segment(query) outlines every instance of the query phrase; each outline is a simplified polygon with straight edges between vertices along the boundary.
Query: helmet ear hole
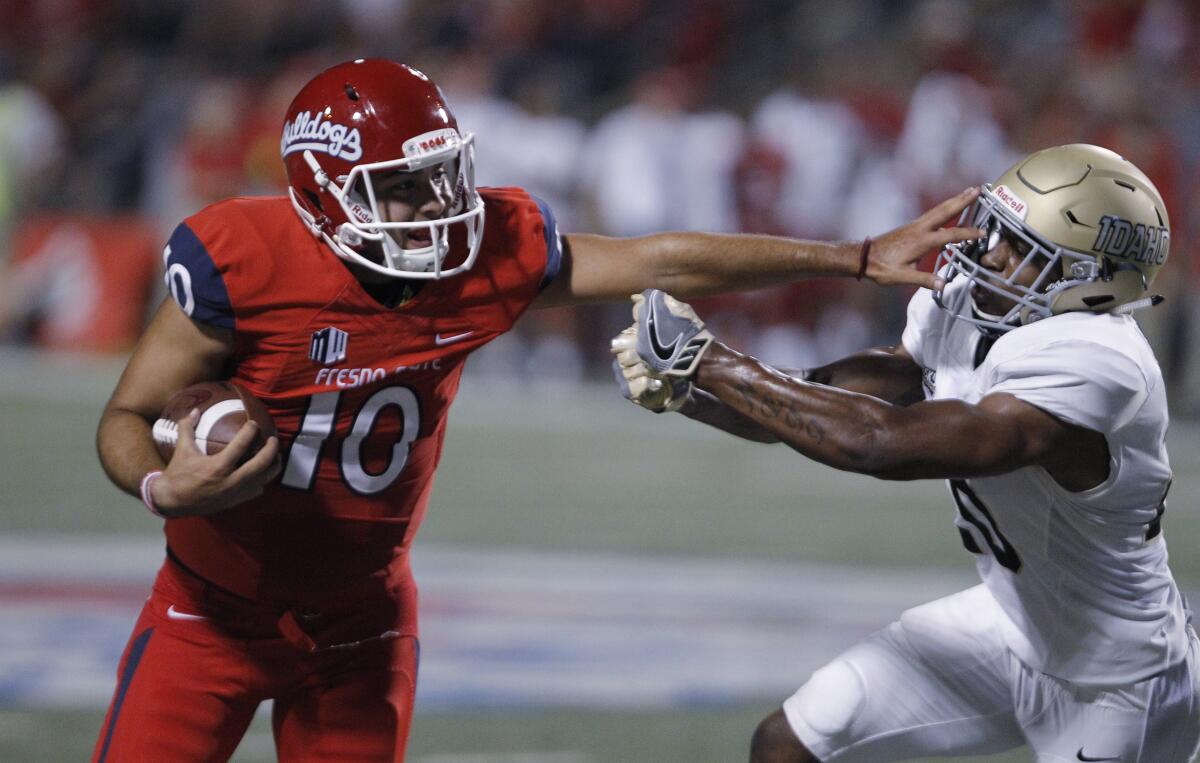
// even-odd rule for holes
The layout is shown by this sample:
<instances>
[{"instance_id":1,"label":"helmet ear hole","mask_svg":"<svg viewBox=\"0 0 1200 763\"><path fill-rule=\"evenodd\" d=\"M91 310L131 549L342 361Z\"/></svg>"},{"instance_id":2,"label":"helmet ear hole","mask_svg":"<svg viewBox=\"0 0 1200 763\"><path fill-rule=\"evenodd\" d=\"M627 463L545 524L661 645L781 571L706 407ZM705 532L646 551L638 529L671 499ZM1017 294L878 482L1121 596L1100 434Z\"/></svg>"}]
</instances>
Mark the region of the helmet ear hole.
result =
<instances>
[{"instance_id":1,"label":"helmet ear hole","mask_svg":"<svg viewBox=\"0 0 1200 763\"><path fill-rule=\"evenodd\" d=\"M302 188L301 190L306 200L317 210L324 213L321 201L320 200L316 193L307 188Z\"/></svg>"}]
</instances>

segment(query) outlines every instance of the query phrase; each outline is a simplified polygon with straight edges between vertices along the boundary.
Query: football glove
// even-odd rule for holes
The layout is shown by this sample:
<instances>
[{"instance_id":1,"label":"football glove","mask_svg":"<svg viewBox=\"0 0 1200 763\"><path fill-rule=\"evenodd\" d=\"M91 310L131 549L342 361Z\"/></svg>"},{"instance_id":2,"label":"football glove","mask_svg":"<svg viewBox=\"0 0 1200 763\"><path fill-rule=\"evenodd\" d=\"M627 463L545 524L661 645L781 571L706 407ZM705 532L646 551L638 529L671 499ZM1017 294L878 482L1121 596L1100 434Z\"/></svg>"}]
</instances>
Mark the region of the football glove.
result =
<instances>
[{"instance_id":1,"label":"football glove","mask_svg":"<svg viewBox=\"0 0 1200 763\"><path fill-rule=\"evenodd\" d=\"M637 327L636 352L654 375L674 379L690 380L705 352L714 339L690 305L676 300L661 290L649 289L633 297L633 316Z\"/></svg>"},{"instance_id":2,"label":"football glove","mask_svg":"<svg viewBox=\"0 0 1200 763\"><path fill-rule=\"evenodd\" d=\"M637 328L636 324L624 330L612 340L611 350L615 357L612 364L614 375L624 397L632 403L656 413L677 411L686 402L691 386L690 381L663 379L652 374L649 368L636 352Z\"/></svg>"}]
</instances>

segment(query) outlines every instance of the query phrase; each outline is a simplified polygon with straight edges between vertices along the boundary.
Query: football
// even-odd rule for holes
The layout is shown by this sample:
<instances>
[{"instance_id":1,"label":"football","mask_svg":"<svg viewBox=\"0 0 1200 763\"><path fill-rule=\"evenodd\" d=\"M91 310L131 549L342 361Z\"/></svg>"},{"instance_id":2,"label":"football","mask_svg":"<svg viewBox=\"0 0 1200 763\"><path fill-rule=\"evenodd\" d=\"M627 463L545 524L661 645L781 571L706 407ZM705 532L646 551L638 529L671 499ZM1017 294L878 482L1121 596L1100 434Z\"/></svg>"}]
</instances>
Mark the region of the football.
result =
<instances>
[{"instance_id":1,"label":"football","mask_svg":"<svg viewBox=\"0 0 1200 763\"><path fill-rule=\"evenodd\" d=\"M152 428L152 435L159 454L166 462L171 460L178 438L179 422L194 409L199 410L200 415L195 431L197 448L206 455L218 454L234 437L244 423L250 418L260 426L257 437L247 454L247 458L263 446L269 437L276 434L276 428L265 404L244 388L226 381L196 383L181 390L169 399Z\"/></svg>"}]
</instances>

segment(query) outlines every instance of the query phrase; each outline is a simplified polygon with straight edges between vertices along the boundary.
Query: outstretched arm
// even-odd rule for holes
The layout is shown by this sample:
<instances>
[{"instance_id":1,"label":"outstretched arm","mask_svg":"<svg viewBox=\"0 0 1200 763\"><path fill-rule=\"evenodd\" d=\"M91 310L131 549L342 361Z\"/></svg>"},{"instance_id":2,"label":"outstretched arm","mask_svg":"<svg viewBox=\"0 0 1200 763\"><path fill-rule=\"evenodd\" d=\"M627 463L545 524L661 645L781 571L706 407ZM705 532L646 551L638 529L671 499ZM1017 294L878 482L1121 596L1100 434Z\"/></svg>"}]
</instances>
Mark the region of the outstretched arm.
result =
<instances>
[{"instance_id":1,"label":"outstretched arm","mask_svg":"<svg viewBox=\"0 0 1200 763\"><path fill-rule=\"evenodd\" d=\"M775 443L780 441L775 434L712 395L687 382L668 388L647 391L647 385L659 383L651 379L651 372L635 351L636 333L629 329L613 341L614 370L624 395L633 402L659 412L667 410L665 395L673 393L681 399L669 407L692 419L738 437L761 443ZM897 405L907 405L923 400L922 371L901 344L894 347L868 349L816 369L776 369L784 375L799 380L812 382L872 396Z\"/></svg>"},{"instance_id":2,"label":"outstretched arm","mask_svg":"<svg viewBox=\"0 0 1200 763\"><path fill-rule=\"evenodd\" d=\"M1069 423L1010 394L995 393L974 404L956 400L933 400L901 405L869 395L797 379L716 342L690 307L652 289L635 300L635 353L652 376L677 387L686 381L804 455L839 469L863 473L885 479L964 478L1002 474L1025 466L1040 465L1068 490L1082 490L1099 484L1108 476L1108 446L1102 433ZM826 377L853 376L853 364L825 371Z\"/></svg>"},{"instance_id":3,"label":"outstretched arm","mask_svg":"<svg viewBox=\"0 0 1200 763\"><path fill-rule=\"evenodd\" d=\"M895 347L868 349L815 369L777 369L781 374L792 379L810 382L870 396L900 406L910 405L923 399L922 372L901 344ZM776 434L708 392L693 385L687 400L678 411L683 415L741 438L766 443L780 442Z\"/></svg>"},{"instance_id":4,"label":"outstretched arm","mask_svg":"<svg viewBox=\"0 0 1200 763\"><path fill-rule=\"evenodd\" d=\"M1081 490L1097 485L1107 477L1107 444L1100 433L1070 424L1008 394L992 394L975 405L956 400L930 400L903 407L866 395L797 380L715 342L697 368L694 384L769 431L798 452L835 468L872 475L881 479L966 478L1003 474L1029 465L1044 466L1066 489Z\"/></svg>"},{"instance_id":5,"label":"outstretched arm","mask_svg":"<svg viewBox=\"0 0 1200 763\"><path fill-rule=\"evenodd\" d=\"M860 272L864 242L820 242L751 234L667 233L635 238L616 238L585 234L565 234L562 270L534 304L539 307L621 299L650 286L688 297L778 284L807 277L857 276ZM865 276L881 284L907 284L933 288L939 285L935 275L917 270L916 263L928 252L941 249L947 243L982 236L977 228L940 227L954 220L976 197L979 189L971 188L933 208L911 223L881 235L866 247Z\"/></svg>"}]
</instances>

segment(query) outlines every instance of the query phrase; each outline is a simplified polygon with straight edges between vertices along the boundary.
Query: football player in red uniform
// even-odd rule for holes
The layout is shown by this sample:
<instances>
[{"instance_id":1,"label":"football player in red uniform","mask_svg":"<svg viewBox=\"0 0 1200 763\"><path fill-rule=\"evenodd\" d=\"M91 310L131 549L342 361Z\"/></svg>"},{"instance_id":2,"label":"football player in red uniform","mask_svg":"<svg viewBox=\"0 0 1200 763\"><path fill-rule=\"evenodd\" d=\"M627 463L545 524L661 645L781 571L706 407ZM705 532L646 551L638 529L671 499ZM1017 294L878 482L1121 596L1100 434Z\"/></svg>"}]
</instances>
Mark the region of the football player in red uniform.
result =
<instances>
[{"instance_id":1,"label":"football player in red uniform","mask_svg":"<svg viewBox=\"0 0 1200 763\"><path fill-rule=\"evenodd\" d=\"M403 760L417 671L417 596L407 555L426 508L453 398L468 354L505 332L527 308L620 299L649 286L689 295L770 284L811 275L867 275L877 282L930 285L933 277L911 266L923 253L978 231L939 227L974 199L967 191L910 224L870 242L816 243L783 238L675 233L628 239L560 233L550 208L519 188L475 188L472 135L460 131L439 89L422 73L391 61L357 60L321 72L300 91L286 114L280 150L289 175L289 197L233 199L214 204L179 224L163 253L170 292L136 349L101 419L97 440L101 462L112 480L166 519L167 556L121 660L116 691L94 750L95 761L225 761L233 752L261 701L273 698L273 728L280 760ZM195 381L230 378L266 401L280 434L247 458L255 427L248 423L224 452L204 457L194 446L193 420L182 421L176 454L164 465L152 445L151 424L172 393Z\"/></svg>"}]
</instances>

